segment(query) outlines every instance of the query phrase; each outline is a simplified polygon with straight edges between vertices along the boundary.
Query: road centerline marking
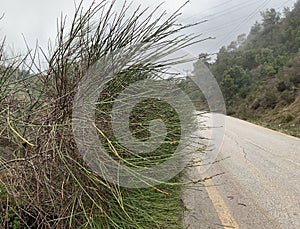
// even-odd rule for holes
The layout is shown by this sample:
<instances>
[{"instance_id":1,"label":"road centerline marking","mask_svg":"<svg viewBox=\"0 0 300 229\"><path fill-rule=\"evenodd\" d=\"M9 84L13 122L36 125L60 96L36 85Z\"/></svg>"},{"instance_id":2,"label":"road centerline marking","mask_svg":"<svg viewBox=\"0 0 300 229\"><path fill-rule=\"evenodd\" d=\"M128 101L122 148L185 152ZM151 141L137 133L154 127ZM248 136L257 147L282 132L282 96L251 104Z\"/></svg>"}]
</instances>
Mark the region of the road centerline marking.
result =
<instances>
[{"instance_id":1,"label":"road centerline marking","mask_svg":"<svg viewBox=\"0 0 300 229\"><path fill-rule=\"evenodd\" d=\"M232 228L239 229L239 225L238 224L232 215L224 200L219 193L212 180L213 179L209 179L205 181L208 184L204 186L212 203L221 222L224 229L227 228ZM203 173L204 178L205 177L209 177L207 174ZM198 166L197 168L200 174L200 169Z\"/></svg>"}]
</instances>

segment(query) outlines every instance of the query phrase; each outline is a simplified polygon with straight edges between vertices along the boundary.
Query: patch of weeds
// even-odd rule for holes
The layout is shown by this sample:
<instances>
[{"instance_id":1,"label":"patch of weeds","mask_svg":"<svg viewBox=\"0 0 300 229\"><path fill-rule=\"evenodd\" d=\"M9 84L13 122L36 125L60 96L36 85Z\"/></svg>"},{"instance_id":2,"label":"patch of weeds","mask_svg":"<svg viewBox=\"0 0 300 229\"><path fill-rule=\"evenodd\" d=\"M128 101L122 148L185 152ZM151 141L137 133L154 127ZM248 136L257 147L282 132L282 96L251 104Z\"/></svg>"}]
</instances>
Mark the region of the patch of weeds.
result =
<instances>
[{"instance_id":1,"label":"patch of weeds","mask_svg":"<svg viewBox=\"0 0 300 229\"><path fill-rule=\"evenodd\" d=\"M181 220L181 216L183 209L180 198L182 185L176 183L172 184L167 184L161 185L155 188L141 189L122 189L124 206L123 211L119 206L117 202L114 202L109 213L112 220L116 226L112 226L112 223L107 223L106 217L99 216L97 220L94 223L94 228L106 228L135 229L160 229L164 228L173 229L178 229L182 228Z\"/></svg>"},{"instance_id":2,"label":"patch of weeds","mask_svg":"<svg viewBox=\"0 0 300 229\"><path fill-rule=\"evenodd\" d=\"M289 91L285 90L287 91L282 92L280 97L282 97L280 98L288 104L290 104L295 101L295 96L294 92L290 91Z\"/></svg>"},{"instance_id":3,"label":"patch of weeds","mask_svg":"<svg viewBox=\"0 0 300 229\"><path fill-rule=\"evenodd\" d=\"M293 115L290 114L286 115L286 116L284 120L285 123L289 123L293 121L295 117Z\"/></svg>"},{"instance_id":4,"label":"patch of weeds","mask_svg":"<svg viewBox=\"0 0 300 229\"><path fill-rule=\"evenodd\" d=\"M0 222L1 228L5 228L18 229L24 228L23 222L22 221L18 215L17 212L17 207L15 203L11 203L9 202L7 188L2 184L0 184L0 212L1 210L0 218Z\"/></svg>"}]
</instances>

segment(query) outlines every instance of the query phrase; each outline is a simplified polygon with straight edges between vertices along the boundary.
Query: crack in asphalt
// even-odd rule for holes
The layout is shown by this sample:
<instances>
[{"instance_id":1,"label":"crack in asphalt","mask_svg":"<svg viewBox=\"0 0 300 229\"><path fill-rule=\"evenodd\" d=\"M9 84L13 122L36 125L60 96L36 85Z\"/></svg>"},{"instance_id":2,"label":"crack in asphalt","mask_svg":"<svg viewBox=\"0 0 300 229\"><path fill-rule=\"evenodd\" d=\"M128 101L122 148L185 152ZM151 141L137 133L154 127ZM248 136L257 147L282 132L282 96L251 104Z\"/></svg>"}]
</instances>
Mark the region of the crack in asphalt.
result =
<instances>
[{"instance_id":1,"label":"crack in asphalt","mask_svg":"<svg viewBox=\"0 0 300 229\"><path fill-rule=\"evenodd\" d=\"M245 148L242 147L243 152L245 160L248 161L247 156L247 154Z\"/></svg>"}]
</instances>

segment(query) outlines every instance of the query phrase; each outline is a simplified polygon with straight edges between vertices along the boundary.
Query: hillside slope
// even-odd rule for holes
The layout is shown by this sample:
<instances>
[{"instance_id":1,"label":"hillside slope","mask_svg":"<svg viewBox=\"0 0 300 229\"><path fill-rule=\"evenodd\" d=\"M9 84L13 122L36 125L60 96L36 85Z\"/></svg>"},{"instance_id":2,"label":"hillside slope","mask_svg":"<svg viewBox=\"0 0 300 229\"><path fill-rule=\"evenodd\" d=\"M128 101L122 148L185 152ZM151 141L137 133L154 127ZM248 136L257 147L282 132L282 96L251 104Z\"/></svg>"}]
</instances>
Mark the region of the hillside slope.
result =
<instances>
[{"instance_id":1,"label":"hillside slope","mask_svg":"<svg viewBox=\"0 0 300 229\"><path fill-rule=\"evenodd\" d=\"M267 10L261 13L262 18L262 22L257 22L252 28L248 36L244 34L239 36L236 41L231 42L227 47L222 47L217 55L216 61L212 64L207 63L218 81L221 87L227 106L228 114L262 124L272 128L287 132L296 136L300 137L300 120L299 116L300 112L300 1L298 1L292 10L285 8L282 14L273 9ZM207 61L203 57L197 61ZM194 71L198 71L196 62Z\"/></svg>"}]
</instances>

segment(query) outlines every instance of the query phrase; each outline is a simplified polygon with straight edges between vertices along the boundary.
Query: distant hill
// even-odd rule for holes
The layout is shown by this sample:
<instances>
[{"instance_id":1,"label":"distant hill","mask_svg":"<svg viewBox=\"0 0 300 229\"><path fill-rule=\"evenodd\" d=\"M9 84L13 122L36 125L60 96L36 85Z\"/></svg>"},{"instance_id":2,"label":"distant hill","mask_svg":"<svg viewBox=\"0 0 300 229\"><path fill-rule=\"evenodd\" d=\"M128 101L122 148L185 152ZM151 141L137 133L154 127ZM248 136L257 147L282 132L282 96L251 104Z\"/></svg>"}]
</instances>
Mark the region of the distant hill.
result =
<instances>
[{"instance_id":1,"label":"distant hill","mask_svg":"<svg viewBox=\"0 0 300 229\"><path fill-rule=\"evenodd\" d=\"M237 40L232 42L226 47L222 47L217 55L216 61L212 64L206 63L218 81L225 98L228 112L227 114L265 124L273 128L283 130L300 137L300 27L300 0L295 5L293 9L285 8L282 14L273 9L269 9L261 13L262 18L262 22L256 22L248 36L244 34L238 36ZM198 61L206 62L206 56L202 54ZM195 63L194 68L195 73L199 64Z\"/></svg>"}]
</instances>

